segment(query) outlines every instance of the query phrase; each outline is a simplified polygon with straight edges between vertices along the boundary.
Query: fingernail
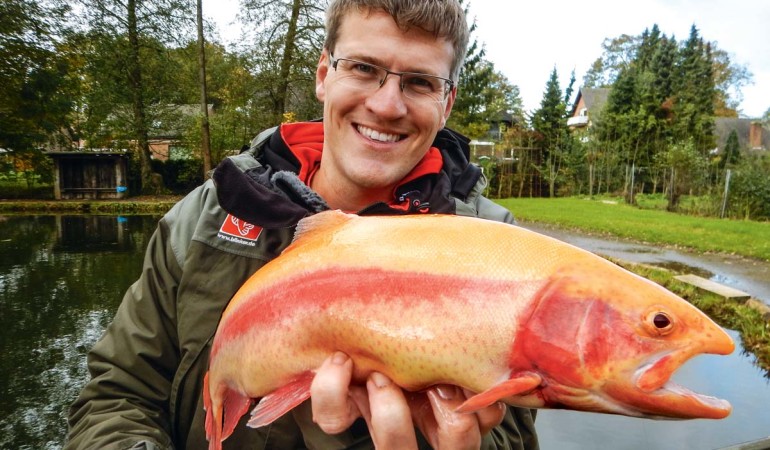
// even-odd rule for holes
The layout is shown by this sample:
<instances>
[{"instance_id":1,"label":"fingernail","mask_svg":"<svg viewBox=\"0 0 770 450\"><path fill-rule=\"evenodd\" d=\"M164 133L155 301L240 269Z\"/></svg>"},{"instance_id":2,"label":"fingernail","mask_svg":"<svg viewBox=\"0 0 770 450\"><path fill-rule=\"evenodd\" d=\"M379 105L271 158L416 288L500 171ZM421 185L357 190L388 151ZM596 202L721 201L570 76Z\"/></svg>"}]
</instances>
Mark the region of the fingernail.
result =
<instances>
[{"instance_id":1,"label":"fingernail","mask_svg":"<svg viewBox=\"0 0 770 450\"><path fill-rule=\"evenodd\" d=\"M390 384L390 379L384 375L380 373L376 372L372 372L369 378L374 385L378 388L384 388Z\"/></svg>"},{"instance_id":2,"label":"fingernail","mask_svg":"<svg viewBox=\"0 0 770 450\"><path fill-rule=\"evenodd\" d=\"M437 386L435 389L440 397L444 400L453 400L456 396L456 388L449 386Z\"/></svg>"},{"instance_id":3,"label":"fingernail","mask_svg":"<svg viewBox=\"0 0 770 450\"><path fill-rule=\"evenodd\" d=\"M343 365L347 362L349 358L345 353L339 352L335 352L332 359L332 363L336 365Z\"/></svg>"}]
</instances>

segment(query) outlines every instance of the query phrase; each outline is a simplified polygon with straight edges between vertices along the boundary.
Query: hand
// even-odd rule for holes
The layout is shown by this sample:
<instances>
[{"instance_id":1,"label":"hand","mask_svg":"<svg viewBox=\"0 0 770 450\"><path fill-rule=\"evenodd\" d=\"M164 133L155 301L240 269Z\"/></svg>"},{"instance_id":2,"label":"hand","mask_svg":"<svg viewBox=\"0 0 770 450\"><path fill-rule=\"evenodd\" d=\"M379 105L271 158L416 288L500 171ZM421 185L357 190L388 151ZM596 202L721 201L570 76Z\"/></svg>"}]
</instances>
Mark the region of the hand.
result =
<instances>
[{"instance_id":1,"label":"hand","mask_svg":"<svg viewBox=\"0 0 770 450\"><path fill-rule=\"evenodd\" d=\"M363 417L366 421L377 449L417 449L417 442L414 428L415 424L435 449L478 449L483 435L502 422L505 412L505 405L497 404L471 414L454 413L454 410L472 394L457 387L445 385L433 387L421 393L407 393L385 376L376 372L371 374L365 386L351 385L353 366L352 360L344 354L338 352L327 359L318 370L311 386L311 398L313 419L326 433L335 434L344 431L359 417Z\"/></svg>"}]
</instances>

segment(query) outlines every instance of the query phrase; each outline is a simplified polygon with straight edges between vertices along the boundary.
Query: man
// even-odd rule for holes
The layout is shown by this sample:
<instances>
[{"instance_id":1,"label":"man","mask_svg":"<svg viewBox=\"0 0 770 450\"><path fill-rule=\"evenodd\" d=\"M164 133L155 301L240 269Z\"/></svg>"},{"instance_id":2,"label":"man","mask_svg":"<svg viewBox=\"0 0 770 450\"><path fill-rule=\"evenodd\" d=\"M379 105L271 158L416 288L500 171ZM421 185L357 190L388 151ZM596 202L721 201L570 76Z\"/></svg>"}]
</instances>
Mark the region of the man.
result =
<instances>
[{"instance_id":1,"label":"man","mask_svg":"<svg viewBox=\"0 0 770 450\"><path fill-rule=\"evenodd\" d=\"M467 25L457 0L334 0L327 11L327 39L317 67L316 95L324 104L323 122L288 124L257 137L248 152L222 162L210 181L186 197L163 218L147 249L142 276L128 291L112 324L88 357L92 378L71 408L69 448L206 449L201 392L210 343L223 309L236 290L252 273L287 247L298 219L329 207L362 214L401 214L440 213L472 215L511 222L511 214L479 195L485 182L478 168L467 163L467 141L444 127L457 93L455 85L468 41ZM373 443L379 448L537 448L532 411L497 404L473 414L455 414L454 409L470 394L453 386L438 386L425 393L405 393L382 374L374 373L364 386L351 386L352 360L338 352L326 359L313 381L310 400L267 427L252 430L241 423L224 443L224 448L371 448Z\"/></svg>"}]
</instances>

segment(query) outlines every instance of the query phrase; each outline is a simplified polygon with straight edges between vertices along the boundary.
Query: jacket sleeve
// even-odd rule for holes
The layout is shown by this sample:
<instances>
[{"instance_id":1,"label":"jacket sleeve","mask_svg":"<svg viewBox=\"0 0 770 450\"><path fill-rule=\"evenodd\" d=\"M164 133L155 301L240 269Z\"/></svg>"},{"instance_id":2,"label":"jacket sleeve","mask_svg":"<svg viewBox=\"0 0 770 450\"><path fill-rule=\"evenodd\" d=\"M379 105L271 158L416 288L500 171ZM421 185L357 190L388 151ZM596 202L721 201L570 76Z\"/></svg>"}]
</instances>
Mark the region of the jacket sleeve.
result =
<instances>
[{"instance_id":1,"label":"jacket sleeve","mask_svg":"<svg viewBox=\"0 0 770 450\"><path fill-rule=\"evenodd\" d=\"M512 407L508 406L506 414L502 423L498 426L492 429L485 437L480 448L483 450L535 450L539 449L539 444L534 424L536 414L536 410L532 409Z\"/></svg>"},{"instance_id":2,"label":"jacket sleeve","mask_svg":"<svg viewBox=\"0 0 770 450\"><path fill-rule=\"evenodd\" d=\"M88 366L91 378L69 410L69 437L64 449L172 449L168 406L172 379L179 362L179 353L175 322L175 297L181 270L168 241L169 230L163 219L149 241L140 278L127 291L112 323L88 355Z\"/></svg>"}]
</instances>

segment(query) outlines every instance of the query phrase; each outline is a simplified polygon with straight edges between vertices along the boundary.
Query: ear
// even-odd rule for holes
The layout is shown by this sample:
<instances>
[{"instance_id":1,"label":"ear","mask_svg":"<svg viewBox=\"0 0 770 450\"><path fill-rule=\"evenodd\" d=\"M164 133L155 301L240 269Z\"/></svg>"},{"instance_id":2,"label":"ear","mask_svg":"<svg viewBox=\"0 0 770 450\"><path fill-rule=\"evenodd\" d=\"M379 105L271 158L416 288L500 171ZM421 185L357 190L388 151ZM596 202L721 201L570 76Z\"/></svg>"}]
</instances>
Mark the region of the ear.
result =
<instances>
[{"instance_id":1,"label":"ear","mask_svg":"<svg viewBox=\"0 0 770 450\"><path fill-rule=\"evenodd\" d=\"M457 92L457 88L455 85L450 92L447 98L442 120L442 128L445 126L448 119L452 110L456 98Z\"/></svg>"},{"instance_id":2,"label":"ear","mask_svg":"<svg viewBox=\"0 0 770 450\"><path fill-rule=\"evenodd\" d=\"M328 74L329 70L329 61L328 52L325 48L321 54L318 64L316 72L316 96L320 102L324 102L325 98L325 79Z\"/></svg>"}]
</instances>

